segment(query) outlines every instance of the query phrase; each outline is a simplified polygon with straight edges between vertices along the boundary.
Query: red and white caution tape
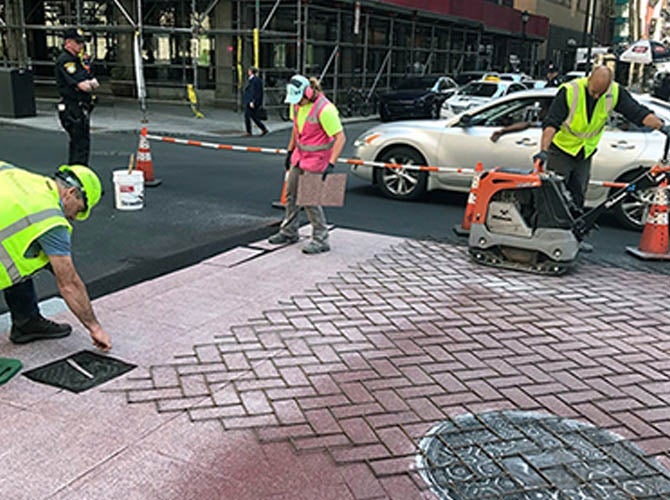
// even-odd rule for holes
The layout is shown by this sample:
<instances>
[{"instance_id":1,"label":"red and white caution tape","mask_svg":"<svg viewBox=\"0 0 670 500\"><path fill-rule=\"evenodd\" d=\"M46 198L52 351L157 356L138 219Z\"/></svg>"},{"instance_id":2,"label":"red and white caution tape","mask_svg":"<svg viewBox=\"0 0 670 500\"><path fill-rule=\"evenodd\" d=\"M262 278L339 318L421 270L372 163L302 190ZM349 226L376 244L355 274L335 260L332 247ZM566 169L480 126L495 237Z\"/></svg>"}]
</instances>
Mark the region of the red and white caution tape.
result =
<instances>
[{"instance_id":1,"label":"red and white caution tape","mask_svg":"<svg viewBox=\"0 0 670 500\"><path fill-rule=\"evenodd\" d=\"M286 155L287 150L280 148L266 148L251 146L243 146L213 143L210 142L146 134L145 137L150 140L220 150L257 153ZM475 175L475 170L471 168L444 167L432 166L425 166L410 164L401 164L362 160L356 159L338 158L338 163L394 169L400 169L417 170L423 172L441 172L454 173L468 175ZM599 181L591 180L589 184L595 186L599 186L611 188L624 188L629 185L625 183L606 181Z\"/></svg>"}]
</instances>

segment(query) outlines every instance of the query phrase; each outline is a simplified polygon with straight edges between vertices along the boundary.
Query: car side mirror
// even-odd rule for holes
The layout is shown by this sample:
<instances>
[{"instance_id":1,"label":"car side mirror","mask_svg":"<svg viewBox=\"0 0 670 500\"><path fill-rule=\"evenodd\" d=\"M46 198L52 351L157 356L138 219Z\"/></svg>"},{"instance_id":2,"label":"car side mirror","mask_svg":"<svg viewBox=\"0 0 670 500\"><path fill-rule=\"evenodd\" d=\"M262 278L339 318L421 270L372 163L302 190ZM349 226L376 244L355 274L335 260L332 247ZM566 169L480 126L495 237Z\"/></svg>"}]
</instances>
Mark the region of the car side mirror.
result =
<instances>
[{"instance_id":1,"label":"car side mirror","mask_svg":"<svg viewBox=\"0 0 670 500\"><path fill-rule=\"evenodd\" d=\"M472 117L468 114L465 114L461 116L459 121L459 125L465 127L469 127L471 122Z\"/></svg>"}]
</instances>

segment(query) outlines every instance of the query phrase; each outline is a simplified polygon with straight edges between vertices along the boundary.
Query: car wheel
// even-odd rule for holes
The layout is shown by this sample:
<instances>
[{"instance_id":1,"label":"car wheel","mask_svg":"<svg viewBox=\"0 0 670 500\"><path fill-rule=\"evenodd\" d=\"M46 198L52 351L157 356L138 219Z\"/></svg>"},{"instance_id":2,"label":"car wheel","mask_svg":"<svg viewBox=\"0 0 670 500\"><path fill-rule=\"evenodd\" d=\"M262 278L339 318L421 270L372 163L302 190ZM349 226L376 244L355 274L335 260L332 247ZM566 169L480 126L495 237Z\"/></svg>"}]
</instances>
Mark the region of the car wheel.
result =
<instances>
[{"instance_id":1,"label":"car wheel","mask_svg":"<svg viewBox=\"0 0 670 500\"><path fill-rule=\"evenodd\" d=\"M637 191L630 193L616 206L612 209L613 213L620 224L625 228L635 230L640 230L644 227L655 192L655 188L650 188L645 190ZM617 179L618 182L630 182L639 175L639 172L630 172ZM611 189L610 194L616 191L616 189Z\"/></svg>"},{"instance_id":2,"label":"car wheel","mask_svg":"<svg viewBox=\"0 0 670 500\"><path fill-rule=\"evenodd\" d=\"M426 192L427 180L427 172L423 172L413 169L401 169L375 168L375 182L385 196L393 199L402 200L413 200L419 198ZM426 163L424 159L420 153L411 147L399 146L387 149L375 160L386 163L391 163L409 165L425 165Z\"/></svg>"}]
</instances>

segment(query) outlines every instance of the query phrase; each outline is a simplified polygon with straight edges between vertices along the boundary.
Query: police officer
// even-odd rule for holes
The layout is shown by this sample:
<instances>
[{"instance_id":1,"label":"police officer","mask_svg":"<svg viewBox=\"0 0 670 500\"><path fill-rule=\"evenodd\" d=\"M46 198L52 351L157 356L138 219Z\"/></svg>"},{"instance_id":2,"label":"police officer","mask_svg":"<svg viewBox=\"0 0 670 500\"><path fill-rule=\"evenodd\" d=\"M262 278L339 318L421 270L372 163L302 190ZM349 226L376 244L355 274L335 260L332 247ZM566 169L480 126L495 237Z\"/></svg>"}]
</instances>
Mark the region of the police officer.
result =
<instances>
[{"instance_id":1,"label":"police officer","mask_svg":"<svg viewBox=\"0 0 670 500\"><path fill-rule=\"evenodd\" d=\"M85 38L82 29L72 29L65 30L63 51L59 56L56 62L55 74L58 91L61 98L57 108L61 124L69 136L69 149L68 164L73 165L88 165L90 150L90 114L93 108L95 98L93 92L100 86L93 74L83 51Z\"/></svg>"},{"instance_id":2,"label":"police officer","mask_svg":"<svg viewBox=\"0 0 670 500\"><path fill-rule=\"evenodd\" d=\"M559 74L558 68L552 63L550 63L547 68L546 83L545 87L559 87L561 83L558 78Z\"/></svg>"}]
</instances>

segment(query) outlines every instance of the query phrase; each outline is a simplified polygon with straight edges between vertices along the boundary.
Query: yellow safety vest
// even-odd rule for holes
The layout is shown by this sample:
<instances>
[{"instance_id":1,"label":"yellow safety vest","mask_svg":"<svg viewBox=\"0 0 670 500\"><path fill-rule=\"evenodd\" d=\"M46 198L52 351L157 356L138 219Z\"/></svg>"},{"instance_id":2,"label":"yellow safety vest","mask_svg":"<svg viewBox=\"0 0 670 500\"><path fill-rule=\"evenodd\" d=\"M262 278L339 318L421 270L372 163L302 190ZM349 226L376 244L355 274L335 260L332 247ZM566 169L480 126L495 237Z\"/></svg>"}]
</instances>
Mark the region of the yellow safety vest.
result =
<instances>
[{"instance_id":1,"label":"yellow safety vest","mask_svg":"<svg viewBox=\"0 0 670 500\"><path fill-rule=\"evenodd\" d=\"M25 253L36 239L54 227L65 226L71 232L72 228L64 215L60 205L57 185L52 179L20 169L6 163L0 162L0 199L2 203L0 210L0 289L8 288L34 273L48 264L49 260L42 250L36 257L26 257Z\"/></svg>"},{"instance_id":2,"label":"yellow safety vest","mask_svg":"<svg viewBox=\"0 0 670 500\"><path fill-rule=\"evenodd\" d=\"M596 149L603 133L608 117L618 102L619 88L617 83L613 82L610 87L597 101L591 116L591 122L587 118L586 96L588 78L580 78L560 85L566 89L566 99L569 112L567 117L554 137L553 142L558 148L575 157L583 147L585 159L590 157Z\"/></svg>"}]
</instances>

